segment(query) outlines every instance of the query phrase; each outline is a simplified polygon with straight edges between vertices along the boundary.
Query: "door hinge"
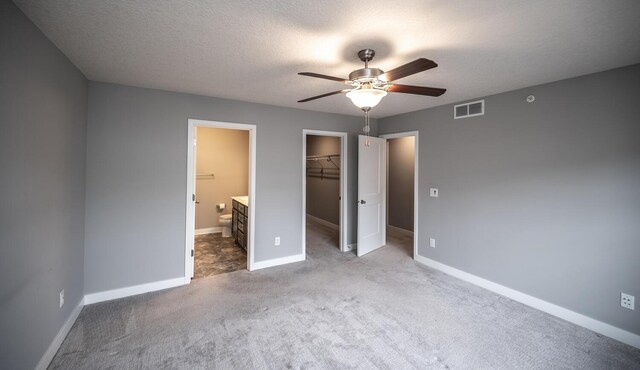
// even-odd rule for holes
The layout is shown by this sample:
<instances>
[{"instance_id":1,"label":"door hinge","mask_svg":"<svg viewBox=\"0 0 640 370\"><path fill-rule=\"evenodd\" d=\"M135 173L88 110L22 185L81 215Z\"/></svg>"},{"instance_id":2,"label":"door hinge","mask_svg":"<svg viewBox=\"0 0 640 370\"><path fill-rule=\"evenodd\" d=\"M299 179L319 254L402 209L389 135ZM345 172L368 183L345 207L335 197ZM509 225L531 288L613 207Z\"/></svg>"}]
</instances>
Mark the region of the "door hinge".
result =
<instances>
[{"instance_id":1,"label":"door hinge","mask_svg":"<svg viewBox=\"0 0 640 370\"><path fill-rule=\"evenodd\" d=\"M191 257L194 257L194 251L192 248L191 253Z\"/></svg>"},{"instance_id":2,"label":"door hinge","mask_svg":"<svg viewBox=\"0 0 640 370\"><path fill-rule=\"evenodd\" d=\"M192 201L195 201L196 199L196 198L195 194L192 194Z\"/></svg>"}]
</instances>

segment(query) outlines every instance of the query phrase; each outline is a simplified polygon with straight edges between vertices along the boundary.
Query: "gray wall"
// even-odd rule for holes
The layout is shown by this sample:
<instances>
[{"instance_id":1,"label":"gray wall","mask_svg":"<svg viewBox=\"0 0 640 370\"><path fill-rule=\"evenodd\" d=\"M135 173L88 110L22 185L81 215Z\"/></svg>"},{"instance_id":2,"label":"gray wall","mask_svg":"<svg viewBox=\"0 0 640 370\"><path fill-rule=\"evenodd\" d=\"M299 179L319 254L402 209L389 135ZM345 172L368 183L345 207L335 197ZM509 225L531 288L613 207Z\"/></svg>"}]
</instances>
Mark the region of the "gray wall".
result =
<instances>
[{"instance_id":1,"label":"gray wall","mask_svg":"<svg viewBox=\"0 0 640 370\"><path fill-rule=\"evenodd\" d=\"M3 277L0 282L0 369L33 369L83 296L84 188L87 80L66 58L28 19L11 1L0 1L0 188L0 269ZM65 305L59 309L58 296L61 289L65 290Z\"/></svg>"},{"instance_id":2,"label":"gray wall","mask_svg":"<svg viewBox=\"0 0 640 370\"><path fill-rule=\"evenodd\" d=\"M414 227L414 179L415 165L414 161L415 147L415 136L396 138L388 140L388 205L387 209L388 213L388 225L394 226L409 231L413 231Z\"/></svg>"},{"instance_id":3,"label":"gray wall","mask_svg":"<svg viewBox=\"0 0 640 370\"><path fill-rule=\"evenodd\" d=\"M302 129L349 131L349 171L357 174L357 133L361 132L363 118L299 110L178 93L101 83L90 82L88 132L85 273L85 294L184 276L184 265L187 137L187 118L257 124L257 162L255 250L255 260L259 261L300 254L302 231ZM352 227L348 230L347 241L355 242L355 203L347 210ZM350 199L356 199L356 175L349 178ZM281 236L281 245L276 247L273 242L275 236ZM374 132L378 124L374 121Z\"/></svg>"},{"instance_id":4,"label":"gray wall","mask_svg":"<svg viewBox=\"0 0 640 370\"><path fill-rule=\"evenodd\" d=\"M380 120L380 133L420 130L419 254L462 270L635 333L640 335L640 310L631 311L620 307L620 291L640 296L640 105L640 64L628 67L486 97L486 116L454 120L452 104ZM429 198L429 187L439 187L439 198ZM429 236L437 240L437 249L428 247ZM536 96L535 103L527 104L524 99L531 94Z\"/></svg>"},{"instance_id":5,"label":"gray wall","mask_svg":"<svg viewBox=\"0 0 640 370\"><path fill-rule=\"evenodd\" d=\"M340 194L340 184L339 169L337 169L330 163L322 160L322 164L326 169L326 176L319 176L319 171L313 168L318 168L317 162L307 162L307 167L311 168L307 173L306 182L306 213L339 226L340 218L340 202L339 198ZM307 155L310 156L340 154L341 150L341 141L340 137L307 135ZM340 159L336 158L333 160L339 168L340 164Z\"/></svg>"}]
</instances>

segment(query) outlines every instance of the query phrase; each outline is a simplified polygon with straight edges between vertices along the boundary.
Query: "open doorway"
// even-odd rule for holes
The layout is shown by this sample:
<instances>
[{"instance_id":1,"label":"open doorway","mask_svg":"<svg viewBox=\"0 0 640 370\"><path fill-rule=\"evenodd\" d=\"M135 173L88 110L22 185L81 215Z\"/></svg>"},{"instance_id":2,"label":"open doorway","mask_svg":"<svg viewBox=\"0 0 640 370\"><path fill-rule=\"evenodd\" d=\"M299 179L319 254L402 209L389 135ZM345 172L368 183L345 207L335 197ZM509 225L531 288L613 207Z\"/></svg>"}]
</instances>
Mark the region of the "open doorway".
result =
<instances>
[{"instance_id":1,"label":"open doorway","mask_svg":"<svg viewBox=\"0 0 640 370\"><path fill-rule=\"evenodd\" d=\"M387 167L386 226L386 244L399 248L410 257L414 259L417 254L417 225L418 205L417 201L418 179L418 132L407 132L395 134L384 135L380 136L387 139Z\"/></svg>"},{"instance_id":2,"label":"open doorway","mask_svg":"<svg viewBox=\"0 0 640 370\"><path fill-rule=\"evenodd\" d=\"M247 269L245 223L246 212L241 211L248 205L249 131L208 127L196 127L195 134L196 151L195 160L196 175L195 180L195 199L194 279L240 270ZM238 212L239 205L244 208Z\"/></svg>"},{"instance_id":3,"label":"open doorway","mask_svg":"<svg viewBox=\"0 0 640 370\"><path fill-rule=\"evenodd\" d=\"M346 244L346 210L345 203L347 170L346 165L346 146L347 134L339 132L303 130L303 207L302 211L303 229L303 254L306 258L308 243L316 247L334 248L339 251L349 250Z\"/></svg>"},{"instance_id":4,"label":"open doorway","mask_svg":"<svg viewBox=\"0 0 640 370\"><path fill-rule=\"evenodd\" d=\"M185 279L206 277L243 269L251 269L253 260L253 242L255 191L255 126L248 125L196 120L189 120L189 133L187 171L187 219L185 269Z\"/></svg>"}]
</instances>

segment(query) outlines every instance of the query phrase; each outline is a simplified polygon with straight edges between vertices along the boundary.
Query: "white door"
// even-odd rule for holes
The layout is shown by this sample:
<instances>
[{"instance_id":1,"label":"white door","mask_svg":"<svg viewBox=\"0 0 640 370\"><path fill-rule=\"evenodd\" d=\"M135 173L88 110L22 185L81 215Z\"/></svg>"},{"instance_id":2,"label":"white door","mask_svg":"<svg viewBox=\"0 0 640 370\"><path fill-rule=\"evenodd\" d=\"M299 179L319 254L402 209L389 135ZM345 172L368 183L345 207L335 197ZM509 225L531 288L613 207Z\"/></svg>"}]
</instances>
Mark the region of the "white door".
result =
<instances>
[{"instance_id":1,"label":"white door","mask_svg":"<svg viewBox=\"0 0 640 370\"><path fill-rule=\"evenodd\" d=\"M357 255L361 256L383 246L386 240L385 229L385 216L386 170L385 166L386 152L386 139L359 135L358 158L358 216L357 239Z\"/></svg>"}]
</instances>

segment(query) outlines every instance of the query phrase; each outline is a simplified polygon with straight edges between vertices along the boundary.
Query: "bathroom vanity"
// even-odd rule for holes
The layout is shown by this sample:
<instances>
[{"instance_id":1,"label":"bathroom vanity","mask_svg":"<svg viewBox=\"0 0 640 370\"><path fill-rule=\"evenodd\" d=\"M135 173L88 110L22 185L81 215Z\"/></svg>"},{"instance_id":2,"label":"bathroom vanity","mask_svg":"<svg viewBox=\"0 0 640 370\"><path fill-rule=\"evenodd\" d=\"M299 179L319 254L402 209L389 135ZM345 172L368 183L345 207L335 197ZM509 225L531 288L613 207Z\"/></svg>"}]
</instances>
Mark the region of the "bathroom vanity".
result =
<instances>
[{"instance_id":1,"label":"bathroom vanity","mask_svg":"<svg viewBox=\"0 0 640 370\"><path fill-rule=\"evenodd\" d=\"M232 201L233 206L232 213L232 223L231 228L232 236L238 244L246 251L247 247L248 233L248 227L249 201L248 196L233 196Z\"/></svg>"}]
</instances>

